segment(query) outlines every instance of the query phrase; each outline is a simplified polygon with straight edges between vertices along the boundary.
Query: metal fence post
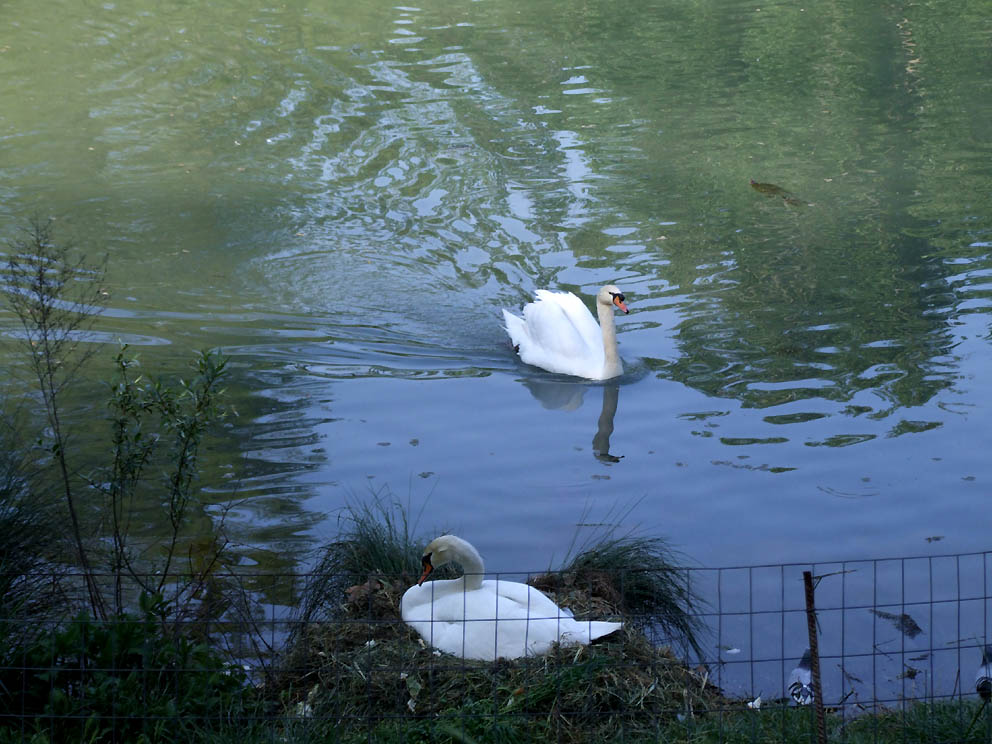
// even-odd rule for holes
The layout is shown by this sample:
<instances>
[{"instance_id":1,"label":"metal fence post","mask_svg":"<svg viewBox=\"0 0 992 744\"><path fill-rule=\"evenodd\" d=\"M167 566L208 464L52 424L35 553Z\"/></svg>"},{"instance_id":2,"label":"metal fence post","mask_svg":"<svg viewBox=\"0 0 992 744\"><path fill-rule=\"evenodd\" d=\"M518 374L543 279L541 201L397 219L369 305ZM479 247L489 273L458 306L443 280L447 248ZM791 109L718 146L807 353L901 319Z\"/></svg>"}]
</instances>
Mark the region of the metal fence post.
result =
<instances>
[{"instance_id":1,"label":"metal fence post","mask_svg":"<svg viewBox=\"0 0 992 744\"><path fill-rule=\"evenodd\" d=\"M824 706L823 703L818 650L818 642L813 580L811 571L803 571L810 655L811 676L813 696L817 725L817 737L819 744L827 744Z\"/></svg>"}]
</instances>

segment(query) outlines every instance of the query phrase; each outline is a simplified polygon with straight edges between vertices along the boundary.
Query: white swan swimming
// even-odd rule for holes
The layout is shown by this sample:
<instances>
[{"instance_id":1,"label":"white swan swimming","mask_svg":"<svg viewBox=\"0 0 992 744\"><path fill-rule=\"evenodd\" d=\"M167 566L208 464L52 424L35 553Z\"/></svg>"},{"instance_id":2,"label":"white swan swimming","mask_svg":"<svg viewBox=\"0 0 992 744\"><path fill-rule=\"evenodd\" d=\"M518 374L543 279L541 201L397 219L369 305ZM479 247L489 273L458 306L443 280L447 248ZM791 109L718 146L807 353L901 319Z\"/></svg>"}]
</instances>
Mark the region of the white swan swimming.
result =
<instances>
[{"instance_id":1,"label":"white swan swimming","mask_svg":"<svg viewBox=\"0 0 992 744\"><path fill-rule=\"evenodd\" d=\"M621 375L623 368L618 352L613 306L628 314L624 296L616 285L606 285L599 290L596 301L599 325L582 301L571 292L536 291L537 300L524 306L522 318L504 310L505 327L522 361L549 371L597 380L607 379Z\"/></svg>"},{"instance_id":2,"label":"white swan swimming","mask_svg":"<svg viewBox=\"0 0 992 744\"><path fill-rule=\"evenodd\" d=\"M502 580L483 580L484 566L481 556L470 543L453 535L444 535L433 540L426 548L422 560L424 571L418 583L405 592L401 601L401 617L432 647L462 658L493 661L498 658L513 659L547 652L555 642L565 645L584 644L620 629L622 623L601 621L577 621L568 609L559 607L547 596L535 588L522 583ZM424 582L433 569L451 561L461 564L464 574L459 579Z\"/></svg>"}]
</instances>

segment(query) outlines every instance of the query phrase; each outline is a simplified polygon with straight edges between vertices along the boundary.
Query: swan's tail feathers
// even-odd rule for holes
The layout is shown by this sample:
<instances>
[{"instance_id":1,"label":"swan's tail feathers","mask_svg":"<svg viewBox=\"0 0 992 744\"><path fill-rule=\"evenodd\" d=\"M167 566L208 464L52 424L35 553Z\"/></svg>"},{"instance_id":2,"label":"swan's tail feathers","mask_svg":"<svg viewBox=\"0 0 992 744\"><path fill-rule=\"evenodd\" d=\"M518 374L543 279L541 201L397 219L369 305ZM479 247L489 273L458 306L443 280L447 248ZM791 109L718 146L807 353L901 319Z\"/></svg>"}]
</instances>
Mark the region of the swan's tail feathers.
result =
<instances>
[{"instance_id":1,"label":"swan's tail feathers","mask_svg":"<svg viewBox=\"0 0 992 744\"><path fill-rule=\"evenodd\" d=\"M597 621L589 621L590 640L595 640L609 635L618 631L622 628L622 623L617 622Z\"/></svg>"},{"instance_id":2,"label":"swan's tail feathers","mask_svg":"<svg viewBox=\"0 0 992 744\"><path fill-rule=\"evenodd\" d=\"M511 313L505 309L502 310L505 323L505 328L515 349L518 353L522 342L526 342L528 335L525 321L521 318Z\"/></svg>"}]
</instances>

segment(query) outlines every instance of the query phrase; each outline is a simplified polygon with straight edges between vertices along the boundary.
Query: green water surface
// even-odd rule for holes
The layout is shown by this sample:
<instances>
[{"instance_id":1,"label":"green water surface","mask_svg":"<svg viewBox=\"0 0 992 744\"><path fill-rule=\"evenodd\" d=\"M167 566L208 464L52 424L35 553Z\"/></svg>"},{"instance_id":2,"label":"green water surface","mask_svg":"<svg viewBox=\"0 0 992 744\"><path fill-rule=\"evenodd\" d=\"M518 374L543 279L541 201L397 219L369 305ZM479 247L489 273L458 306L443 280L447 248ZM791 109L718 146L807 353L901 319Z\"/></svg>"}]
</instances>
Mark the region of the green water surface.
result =
<instances>
[{"instance_id":1,"label":"green water surface","mask_svg":"<svg viewBox=\"0 0 992 744\"><path fill-rule=\"evenodd\" d=\"M75 2L11 0L0 5L0 236L10 239L34 216L55 216L58 234L95 256L109 254L108 307L97 326L103 346L86 373L93 382L105 378L118 341L130 342L147 368L178 371L194 349L218 348L231 357L230 395L237 411L206 463L204 505L193 531L209 528L219 505L237 501L227 525L251 565L292 568L336 530L335 509L385 487L425 509L424 525L456 528L504 569L541 568L568 546L576 521L639 500L630 521L672 538L692 559L711 565L987 550L990 481L989 316L992 264L992 17L987 0L936 3L483 0L396 5L389 3ZM607 386L557 378L518 363L504 337L499 309L519 306L542 286L590 295L607 281L621 285L633 313L618 320L627 375ZM18 376L14 318L0 314L9 341L0 360ZM101 421L98 402L77 413L80 422ZM158 529L152 503L143 529L152 541Z\"/></svg>"}]
</instances>

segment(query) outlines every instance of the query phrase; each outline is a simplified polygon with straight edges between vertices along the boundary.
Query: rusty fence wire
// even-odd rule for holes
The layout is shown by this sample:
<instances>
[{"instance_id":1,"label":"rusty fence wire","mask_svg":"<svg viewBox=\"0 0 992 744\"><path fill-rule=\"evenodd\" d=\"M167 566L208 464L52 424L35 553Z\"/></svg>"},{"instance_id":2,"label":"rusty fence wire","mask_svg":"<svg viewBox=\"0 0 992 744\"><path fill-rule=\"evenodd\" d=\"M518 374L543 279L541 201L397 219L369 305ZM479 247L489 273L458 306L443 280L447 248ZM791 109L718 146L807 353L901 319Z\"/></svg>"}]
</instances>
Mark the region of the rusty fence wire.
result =
<instances>
[{"instance_id":1,"label":"rusty fence wire","mask_svg":"<svg viewBox=\"0 0 992 744\"><path fill-rule=\"evenodd\" d=\"M29 598L3 604L0 631L0 743L10 741L260 741L630 741L741 742L788 741L992 741L992 718L981 688L983 653L992 641L991 552L820 563L677 569L698 600L689 610L699 629L694 646L648 614L622 617L624 632L589 646L555 647L550 653L518 661L473 662L440 653L422 642L398 617L398 601L411 577L334 577L330 585L347 587L337 599L313 593L330 577L310 574L218 574L179 611L162 598L137 598L130 613L100 622L80 613L73 599L73 576L29 577L35 594L48 582L58 600L46 603ZM577 617L616 619L607 601L593 600ZM530 574L488 574L499 581L528 581Z\"/></svg>"}]
</instances>

